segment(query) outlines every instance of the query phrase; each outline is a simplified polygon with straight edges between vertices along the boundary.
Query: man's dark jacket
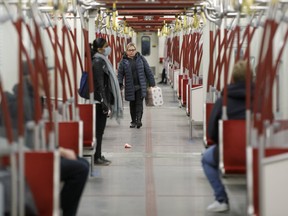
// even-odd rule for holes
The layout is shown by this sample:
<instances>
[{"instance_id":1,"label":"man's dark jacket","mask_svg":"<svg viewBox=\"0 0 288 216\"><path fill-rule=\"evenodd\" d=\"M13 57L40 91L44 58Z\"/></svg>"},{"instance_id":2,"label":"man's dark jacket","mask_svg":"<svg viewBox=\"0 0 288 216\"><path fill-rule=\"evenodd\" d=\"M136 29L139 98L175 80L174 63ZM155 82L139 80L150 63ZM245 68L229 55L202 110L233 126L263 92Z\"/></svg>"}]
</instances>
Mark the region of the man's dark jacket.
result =
<instances>
[{"instance_id":1,"label":"man's dark jacket","mask_svg":"<svg viewBox=\"0 0 288 216\"><path fill-rule=\"evenodd\" d=\"M239 83L234 83L227 86L228 97L227 98L227 113L228 119L245 119L246 107L246 87L245 82L237 82ZM222 106L223 96L221 96L215 103L211 112L208 125L208 135L213 141L217 146L214 156L215 156L215 160L218 161L219 159L219 151L218 147L219 139L219 130L218 121L221 120L222 116Z\"/></svg>"}]
</instances>

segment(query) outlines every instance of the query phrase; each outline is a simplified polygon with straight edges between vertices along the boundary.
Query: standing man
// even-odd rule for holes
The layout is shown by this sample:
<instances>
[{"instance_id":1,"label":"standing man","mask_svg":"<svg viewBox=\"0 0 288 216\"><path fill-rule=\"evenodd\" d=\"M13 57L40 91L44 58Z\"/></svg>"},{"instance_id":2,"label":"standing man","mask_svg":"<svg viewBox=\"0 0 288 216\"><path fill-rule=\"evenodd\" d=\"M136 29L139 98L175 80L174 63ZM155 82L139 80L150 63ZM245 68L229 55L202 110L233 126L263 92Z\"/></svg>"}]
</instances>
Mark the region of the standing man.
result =
<instances>
[{"instance_id":1,"label":"standing man","mask_svg":"<svg viewBox=\"0 0 288 216\"><path fill-rule=\"evenodd\" d=\"M147 83L154 88L155 82L154 76L147 61L140 53L136 51L136 45L133 43L129 43L126 48L126 52L125 52L121 61L120 62L118 70L118 79L121 89L125 88L125 100L129 101L131 120L130 128L136 128L134 127L140 128L142 125L142 121L141 123L143 112L143 99L145 98L147 91ZM125 78L125 85L122 83Z\"/></svg>"}]
</instances>

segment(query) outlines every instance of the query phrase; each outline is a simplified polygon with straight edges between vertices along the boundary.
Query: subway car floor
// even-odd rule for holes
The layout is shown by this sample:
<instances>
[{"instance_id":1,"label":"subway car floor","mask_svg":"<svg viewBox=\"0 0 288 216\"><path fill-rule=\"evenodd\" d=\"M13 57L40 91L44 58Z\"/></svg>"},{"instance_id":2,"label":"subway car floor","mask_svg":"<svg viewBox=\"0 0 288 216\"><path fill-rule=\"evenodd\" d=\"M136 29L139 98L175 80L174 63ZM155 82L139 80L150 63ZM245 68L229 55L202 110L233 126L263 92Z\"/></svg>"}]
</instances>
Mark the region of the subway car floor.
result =
<instances>
[{"instance_id":1,"label":"subway car floor","mask_svg":"<svg viewBox=\"0 0 288 216\"><path fill-rule=\"evenodd\" d=\"M246 215L246 193L245 178L238 176L224 179L230 201L230 211L223 213L210 213L206 211L207 206L214 201L213 192L203 172L201 164L201 154L204 150L202 139L203 131L201 126L194 127L191 140L189 121L184 108L180 108L175 92L169 85L159 85L163 90L164 105L160 107L148 107L144 106L143 125L140 129L129 128L130 123L129 104L124 101L124 117L119 125L114 119L108 119L102 145L103 155L113 162L108 166L94 166L93 176L88 179L78 210L78 216L204 216L221 215L242 216ZM125 143L131 144L132 148L124 148Z\"/></svg>"}]
</instances>

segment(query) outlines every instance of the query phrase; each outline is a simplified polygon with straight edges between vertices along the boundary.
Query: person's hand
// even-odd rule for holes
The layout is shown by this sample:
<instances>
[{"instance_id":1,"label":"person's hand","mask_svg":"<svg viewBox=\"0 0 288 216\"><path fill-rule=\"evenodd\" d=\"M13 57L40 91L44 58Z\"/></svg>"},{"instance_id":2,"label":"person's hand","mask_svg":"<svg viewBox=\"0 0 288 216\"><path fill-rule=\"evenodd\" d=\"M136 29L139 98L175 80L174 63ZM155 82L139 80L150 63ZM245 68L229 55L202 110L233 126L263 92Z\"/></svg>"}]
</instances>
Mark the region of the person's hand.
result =
<instances>
[{"instance_id":1,"label":"person's hand","mask_svg":"<svg viewBox=\"0 0 288 216\"><path fill-rule=\"evenodd\" d=\"M103 102L101 102L101 106L104 114L108 114L109 109L108 109L107 105Z\"/></svg>"},{"instance_id":2,"label":"person's hand","mask_svg":"<svg viewBox=\"0 0 288 216\"><path fill-rule=\"evenodd\" d=\"M123 90L124 89L124 85L122 84L120 84L120 90Z\"/></svg>"},{"instance_id":3,"label":"person's hand","mask_svg":"<svg viewBox=\"0 0 288 216\"><path fill-rule=\"evenodd\" d=\"M77 157L74 151L70 149L59 147L60 156L62 156L64 158L71 160L76 160L77 158Z\"/></svg>"}]
</instances>

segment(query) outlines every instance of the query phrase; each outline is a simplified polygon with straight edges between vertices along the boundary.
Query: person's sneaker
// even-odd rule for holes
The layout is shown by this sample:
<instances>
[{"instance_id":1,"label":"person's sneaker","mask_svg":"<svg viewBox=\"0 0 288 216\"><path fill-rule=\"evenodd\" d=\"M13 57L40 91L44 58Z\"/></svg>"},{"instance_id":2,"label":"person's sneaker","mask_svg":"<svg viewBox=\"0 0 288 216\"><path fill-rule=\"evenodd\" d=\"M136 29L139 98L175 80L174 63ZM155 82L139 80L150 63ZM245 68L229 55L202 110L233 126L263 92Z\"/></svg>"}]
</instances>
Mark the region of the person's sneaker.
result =
<instances>
[{"instance_id":1,"label":"person's sneaker","mask_svg":"<svg viewBox=\"0 0 288 216\"><path fill-rule=\"evenodd\" d=\"M102 158L99 158L94 160L94 165L102 166L106 166L110 165L110 163L101 159Z\"/></svg>"},{"instance_id":2,"label":"person's sneaker","mask_svg":"<svg viewBox=\"0 0 288 216\"><path fill-rule=\"evenodd\" d=\"M131 122L130 124L130 128L135 128L136 127L136 123L135 122Z\"/></svg>"},{"instance_id":3,"label":"person's sneaker","mask_svg":"<svg viewBox=\"0 0 288 216\"><path fill-rule=\"evenodd\" d=\"M215 201L207 207L207 211L212 212L221 212L228 211L229 209L229 205L225 202L223 202L221 203L216 200L217 201Z\"/></svg>"},{"instance_id":4,"label":"person's sneaker","mask_svg":"<svg viewBox=\"0 0 288 216\"><path fill-rule=\"evenodd\" d=\"M111 162L111 161L107 159L102 155L101 157L101 161L102 160L110 164Z\"/></svg>"}]
</instances>

